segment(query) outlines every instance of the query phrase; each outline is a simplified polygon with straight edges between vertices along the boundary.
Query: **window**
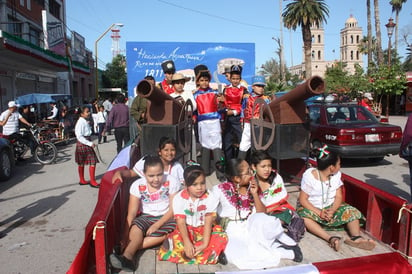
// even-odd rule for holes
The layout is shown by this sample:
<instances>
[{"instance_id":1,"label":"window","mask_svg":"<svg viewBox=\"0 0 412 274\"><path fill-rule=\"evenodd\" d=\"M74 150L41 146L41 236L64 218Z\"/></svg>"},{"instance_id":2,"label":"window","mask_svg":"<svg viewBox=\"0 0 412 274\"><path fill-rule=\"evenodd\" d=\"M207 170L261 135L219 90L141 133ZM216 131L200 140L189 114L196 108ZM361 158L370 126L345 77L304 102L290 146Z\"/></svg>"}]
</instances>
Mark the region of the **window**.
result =
<instances>
[{"instance_id":1,"label":"window","mask_svg":"<svg viewBox=\"0 0 412 274\"><path fill-rule=\"evenodd\" d=\"M27 9L30 10L31 10L31 0L27 0Z\"/></svg>"},{"instance_id":2,"label":"window","mask_svg":"<svg viewBox=\"0 0 412 274\"><path fill-rule=\"evenodd\" d=\"M356 60L359 60L359 51L356 51Z\"/></svg>"},{"instance_id":3,"label":"window","mask_svg":"<svg viewBox=\"0 0 412 274\"><path fill-rule=\"evenodd\" d=\"M354 54L352 50L350 53L350 59L353 60L354 58Z\"/></svg>"},{"instance_id":4,"label":"window","mask_svg":"<svg viewBox=\"0 0 412 274\"><path fill-rule=\"evenodd\" d=\"M360 38L358 34L356 37L356 43L359 44L359 40Z\"/></svg>"},{"instance_id":5,"label":"window","mask_svg":"<svg viewBox=\"0 0 412 274\"><path fill-rule=\"evenodd\" d=\"M20 5L23 6L25 5L25 0L20 0Z\"/></svg>"},{"instance_id":6,"label":"window","mask_svg":"<svg viewBox=\"0 0 412 274\"><path fill-rule=\"evenodd\" d=\"M318 35L318 43L321 43L321 35Z\"/></svg>"},{"instance_id":7,"label":"window","mask_svg":"<svg viewBox=\"0 0 412 274\"><path fill-rule=\"evenodd\" d=\"M318 51L318 60L321 60L321 51Z\"/></svg>"},{"instance_id":8,"label":"window","mask_svg":"<svg viewBox=\"0 0 412 274\"><path fill-rule=\"evenodd\" d=\"M316 58L315 57L315 51L313 49L311 55L312 59Z\"/></svg>"},{"instance_id":9,"label":"window","mask_svg":"<svg viewBox=\"0 0 412 274\"><path fill-rule=\"evenodd\" d=\"M311 107L309 111L309 116L312 123L319 124L320 122L320 108L318 107Z\"/></svg>"},{"instance_id":10,"label":"window","mask_svg":"<svg viewBox=\"0 0 412 274\"><path fill-rule=\"evenodd\" d=\"M353 44L354 43L354 39L352 34L350 37L350 43Z\"/></svg>"},{"instance_id":11,"label":"window","mask_svg":"<svg viewBox=\"0 0 412 274\"><path fill-rule=\"evenodd\" d=\"M9 17L8 19L9 23L7 25L7 32L8 32L13 35L20 37L22 37L22 22L16 21L18 20L11 18L13 17Z\"/></svg>"},{"instance_id":12,"label":"window","mask_svg":"<svg viewBox=\"0 0 412 274\"><path fill-rule=\"evenodd\" d=\"M38 46L41 44L39 44L40 42L40 35L39 31L38 31L35 29L30 27L29 34L29 39L30 43L31 43Z\"/></svg>"},{"instance_id":13,"label":"window","mask_svg":"<svg viewBox=\"0 0 412 274\"><path fill-rule=\"evenodd\" d=\"M33 0L34 2L38 4L42 7L44 8L44 3L45 5L44 0Z\"/></svg>"},{"instance_id":14,"label":"window","mask_svg":"<svg viewBox=\"0 0 412 274\"><path fill-rule=\"evenodd\" d=\"M61 7L60 4L59 4L54 0L50 0L49 3L49 11L52 15L58 19L62 19L60 17L60 11Z\"/></svg>"}]
</instances>

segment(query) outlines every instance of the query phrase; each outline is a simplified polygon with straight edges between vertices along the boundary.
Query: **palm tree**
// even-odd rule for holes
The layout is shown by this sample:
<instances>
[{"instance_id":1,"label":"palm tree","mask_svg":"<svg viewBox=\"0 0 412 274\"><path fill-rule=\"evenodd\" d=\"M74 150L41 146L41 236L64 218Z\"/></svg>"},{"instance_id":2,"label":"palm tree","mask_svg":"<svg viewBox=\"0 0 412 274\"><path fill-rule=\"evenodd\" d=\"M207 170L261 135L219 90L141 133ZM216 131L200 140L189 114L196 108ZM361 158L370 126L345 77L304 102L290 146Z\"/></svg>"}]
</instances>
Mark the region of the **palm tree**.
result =
<instances>
[{"instance_id":1,"label":"palm tree","mask_svg":"<svg viewBox=\"0 0 412 274\"><path fill-rule=\"evenodd\" d=\"M375 26L376 34L377 50L377 54L378 60L377 64L378 66L382 64L383 62L383 55L381 39L380 19L379 12L379 0L374 0L374 8Z\"/></svg>"},{"instance_id":2,"label":"palm tree","mask_svg":"<svg viewBox=\"0 0 412 274\"><path fill-rule=\"evenodd\" d=\"M306 79L310 78L312 74L311 65L311 56L312 40L311 27L313 26L320 27L324 21L326 24L326 18L329 14L329 10L324 0L293 0L292 2L287 4L282 14L283 18L284 25L289 29L296 30L297 27L301 27L302 31L302 36L304 45L305 65L305 77Z\"/></svg>"},{"instance_id":3,"label":"palm tree","mask_svg":"<svg viewBox=\"0 0 412 274\"><path fill-rule=\"evenodd\" d=\"M371 15L371 11L370 0L368 0L366 1L367 9L367 49L368 69L368 74L369 72L369 67L372 63L372 32Z\"/></svg>"},{"instance_id":4,"label":"palm tree","mask_svg":"<svg viewBox=\"0 0 412 274\"><path fill-rule=\"evenodd\" d=\"M392 12L395 12L396 16L395 21L396 21L395 32L395 51L397 51L398 45L398 34L399 18L399 14L402 8L403 3L405 3L408 1L406 0L391 0L390 3L392 6Z\"/></svg>"}]
</instances>

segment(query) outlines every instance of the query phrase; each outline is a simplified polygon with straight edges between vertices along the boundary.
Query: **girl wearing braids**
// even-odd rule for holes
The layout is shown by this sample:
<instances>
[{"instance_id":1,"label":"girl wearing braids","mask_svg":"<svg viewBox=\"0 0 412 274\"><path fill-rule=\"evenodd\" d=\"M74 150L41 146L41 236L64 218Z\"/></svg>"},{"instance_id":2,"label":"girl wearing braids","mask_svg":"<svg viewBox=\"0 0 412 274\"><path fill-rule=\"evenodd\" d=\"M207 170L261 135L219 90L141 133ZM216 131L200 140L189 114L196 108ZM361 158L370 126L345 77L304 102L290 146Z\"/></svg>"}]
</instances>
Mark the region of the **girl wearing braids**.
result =
<instances>
[{"instance_id":1,"label":"girl wearing braids","mask_svg":"<svg viewBox=\"0 0 412 274\"><path fill-rule=\"evenodd\" d=\"M219 222L226 231L228 238L228 243L225 250L225 254L228 262L235 264L240 269L257 269L276 266L279 264L281 258L287 258L298 262L302 261L303 257L300 249L295 242L290 237L285 234L279 219L265 214L266 210L265 206L259 198L258 186L254 178L248 163L240 159L230 159L224 167L227 181L213 187L213 192L218 198L220 203L217 212L220 219Z\"/></svg>"},{"instance_id":2,"label":"girl wearing braids","mask_svg":"<svg viewBox=\"0 0 412 274\"><path fill-rule=\"evenodd\" d=\"M305 225L308 231L328 242L335 251L339 251L341 243L341 237L337 236L332 236L324 229L333 230L341 229L346 225L350 238L343 241L347 244L354 247L367 250L371 250L377 245L373 240L365 239L360 235L360 226L365 223L365 218L359 210L343 202L342 185L340 167L340 158L338 154L328 150L328 146L324 146L315 150L315 154L317 159L317 168L310 168L303 174L299 199L300 206L297 210L298 214L304 219Z\"/></svg>"}]
</instances>

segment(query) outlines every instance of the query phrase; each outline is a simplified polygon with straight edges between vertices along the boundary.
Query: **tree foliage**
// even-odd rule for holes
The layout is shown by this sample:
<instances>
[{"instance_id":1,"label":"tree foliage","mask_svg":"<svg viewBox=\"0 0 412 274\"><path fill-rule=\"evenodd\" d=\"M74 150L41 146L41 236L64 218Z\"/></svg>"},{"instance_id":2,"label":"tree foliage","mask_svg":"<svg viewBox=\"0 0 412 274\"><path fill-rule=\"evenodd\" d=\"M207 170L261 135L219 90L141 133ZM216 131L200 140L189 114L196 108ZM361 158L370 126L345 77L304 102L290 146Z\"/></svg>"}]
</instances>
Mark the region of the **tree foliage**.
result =
<instances>
[{"instance_id":1,"label":"tree foliage","mask_svg":"<svg viewBox=\"0 0 412 274\"><path fill-rule=\"evenodd\" d=\"M126 60L124 55L119 55L115 57L114 57L111 63L106 64L106 70L103 72L102 77L102 83L104 88L121 88L123 92L124 91L127 91L127 81L126 64Z\"/></svg>"},{"instance_id":2,"label":"tree foliage","mask_svg":"<svg viewBox=\"0 0 412 274\"><path fill-rule=\"evenodd\" d=\"M376 95L401 95L406 87L405 82L406 84L406 75L402 70L399 64L396 64L391 66L381 66L371 74L371 88Z\"/></svg>"},{"instance_id":3,"label":"tree foliage","mask_svg":"<svg viewBox=\"0 0 412 274\"><path fill-rule=\"evenodd\" d=\"M297 27L300 27L302 31L302 37L304 46L305 62L305 78L307 79L312 76L311 61L312 38L311 29L312 26L320 27L322 24L327 22L326 18L327 18L329 14L329 10L324 0L294 0L287 4L282 14L284 25L289 29L296 30Z\"/></svg>"}]
</instances>

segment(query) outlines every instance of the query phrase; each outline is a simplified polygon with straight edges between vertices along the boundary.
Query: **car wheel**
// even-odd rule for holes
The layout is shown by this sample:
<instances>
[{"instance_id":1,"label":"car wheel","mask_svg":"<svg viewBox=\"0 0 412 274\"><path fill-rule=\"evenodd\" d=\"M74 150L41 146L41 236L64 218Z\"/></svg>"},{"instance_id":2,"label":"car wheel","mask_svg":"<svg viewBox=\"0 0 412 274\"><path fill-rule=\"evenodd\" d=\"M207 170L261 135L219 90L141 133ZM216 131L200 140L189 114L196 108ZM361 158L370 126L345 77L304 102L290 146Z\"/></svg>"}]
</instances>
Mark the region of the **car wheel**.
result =
<instances>
[{"instance_id":1,"label":"car wheel","mask_svg":"<svg viewBox=\"0 0 412 274\"><path fill-rule=\"evenodd\" d=\"M383 157L372 157L374 158L369 158L369 161L375 163L377 163L383 160L385 158Z\"/></svg>"},{"instance_id":2,"label":"car wheel","mask_svg":"<svg viewBox=\"0 0 412 274\"><path fill-rule=\"evenodd\" d=\"M0 153L0 181L5 181L9 179L10 179L12 172L12 159L9 152L5 150L2 150Z\"/></svg>"}]
</instances>

